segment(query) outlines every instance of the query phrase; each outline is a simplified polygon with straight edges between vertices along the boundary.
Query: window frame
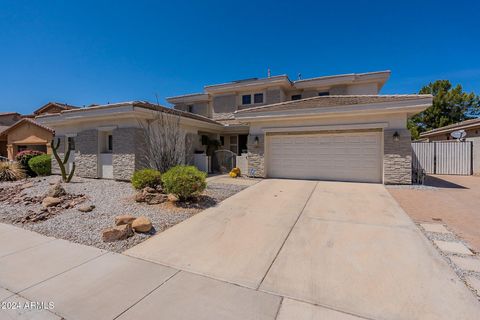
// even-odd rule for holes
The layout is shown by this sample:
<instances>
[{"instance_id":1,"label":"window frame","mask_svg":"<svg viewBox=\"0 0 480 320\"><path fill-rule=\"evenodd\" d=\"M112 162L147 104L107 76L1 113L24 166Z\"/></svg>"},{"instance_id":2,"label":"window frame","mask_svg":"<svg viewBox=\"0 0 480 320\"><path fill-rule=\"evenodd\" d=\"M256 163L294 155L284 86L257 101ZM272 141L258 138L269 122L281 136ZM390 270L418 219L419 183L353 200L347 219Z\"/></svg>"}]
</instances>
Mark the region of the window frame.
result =
<instances>
[{"instance_id":1,"label":"window frame","mask_svg":"<svg viewBox=\"0 0 480 320\"><path fill-rule=\"evenodd\" d=\"M253 104L260 104L264 103L264 96L263 92L261 92L252 94L253 96ZM260 102L256 102L256 97L259 96L261 97L261 101Z\"/></svg>"},{"instance_id":2,"label":"window frame","mask_svg":"<svg viewBox=\"0 0 480 320\"><path fill-rule=\"evenodd\" d=\"M302 98L302 94L294 94L296 95L291 95L291 99L292 101L301 100Z\"/></svg>"},{"instance_id":3,"label":"window frame","mask_svg":"<svg viewBox=\"0 0 480 320\"><path fill-rule=\"evenodd\" d=\"M252 95L250 94L245 94L241 96L241 99L242 105L251 105L252 103ZM244 98L247 98L248 96L248 101L247 104L244 100Z\"/></svg>"},{"instance_id":4,"label":"window frame","mask_svg":"<svg viewBox=\"0 0 480 320\"><path fill-rule=\"evenodd\" d=\"M318 96L329 96L330 94L330 92L328 91L320 91L319 93L318 91Z\"/></svg>"}]
</instances>

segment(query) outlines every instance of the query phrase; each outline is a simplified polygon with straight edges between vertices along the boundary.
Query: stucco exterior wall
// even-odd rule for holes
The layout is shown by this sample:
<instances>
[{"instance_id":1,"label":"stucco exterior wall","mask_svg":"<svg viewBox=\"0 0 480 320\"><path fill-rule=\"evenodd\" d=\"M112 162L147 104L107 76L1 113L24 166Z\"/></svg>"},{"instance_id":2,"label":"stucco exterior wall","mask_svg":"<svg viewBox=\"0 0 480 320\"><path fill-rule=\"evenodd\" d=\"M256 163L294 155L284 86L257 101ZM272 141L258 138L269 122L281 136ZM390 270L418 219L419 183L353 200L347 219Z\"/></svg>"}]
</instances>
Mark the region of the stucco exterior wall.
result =
<instances>
[{"instance_id":1,"label":"stucco exterior wall","mask_svg":"<svg viewBox=\"0 0 480 320\"><path fill-rule=\"evenodd\" d=\"M365 83L361 84L356 84L348 85L346 94L351 95L377 95L379 92L377 83Z\"/></svg>"},{"instance_id":2,"label":"stucco exterior wall","mask_svg":"<svg viewBox=\"0 0 480 320\"><path fill-rule=\"evenodd\" d=\"M266 94L266 100L265 98L266 104L270 104L282 102L281 97L281 89L267 89Z\"/></svg>"},{"instance_id":3,"label":"stucco exterior wall","mask_svg":"<svg viewBox=\"0 0 480 320\"><path fill-rule=\"evenodd\" d=\"M216 96L213 97L213 112L216 113L227 113L234 112L236 109L236 99L237 101L236 95L232 94L228 95Z\"/></svg>"}]
</instances>

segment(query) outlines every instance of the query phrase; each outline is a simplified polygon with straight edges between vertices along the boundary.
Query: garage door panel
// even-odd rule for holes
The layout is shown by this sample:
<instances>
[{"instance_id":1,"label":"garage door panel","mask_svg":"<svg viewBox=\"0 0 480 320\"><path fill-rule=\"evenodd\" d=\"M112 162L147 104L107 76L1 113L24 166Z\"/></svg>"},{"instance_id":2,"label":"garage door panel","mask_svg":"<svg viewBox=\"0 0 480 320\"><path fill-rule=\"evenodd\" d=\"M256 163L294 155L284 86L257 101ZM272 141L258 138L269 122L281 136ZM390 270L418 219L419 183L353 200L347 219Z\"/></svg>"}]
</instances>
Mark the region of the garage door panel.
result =
<instances>
[{"instance_id":1,"label":"garage door panel","mask_svg":"<svg viewBox=\"0 0 480 320\"><path fill-rule=\"evenodd\" d=\"M353 133L302 135L294 136L288 135L269 136L267 144L267 169L269 177L309 179L337 180L371 182L381 182L382 173L381 150L381 132L358 133Z\"/></svg>"}]
</instances>

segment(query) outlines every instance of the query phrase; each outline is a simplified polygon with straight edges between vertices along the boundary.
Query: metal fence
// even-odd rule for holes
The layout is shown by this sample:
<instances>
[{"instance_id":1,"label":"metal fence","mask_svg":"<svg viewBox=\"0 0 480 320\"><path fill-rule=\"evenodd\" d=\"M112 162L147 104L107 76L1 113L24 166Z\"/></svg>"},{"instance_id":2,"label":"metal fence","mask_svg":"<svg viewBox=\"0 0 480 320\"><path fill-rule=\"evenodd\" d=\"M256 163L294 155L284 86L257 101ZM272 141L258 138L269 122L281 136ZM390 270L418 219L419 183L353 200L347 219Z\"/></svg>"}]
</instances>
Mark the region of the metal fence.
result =
<instances>
[{"instance_id":1,"label":"metal fence","mask_svg":"<svg viewBox=\"0 0 480 320\"><path fill-rule=\"evenodd\" d=\"M469 175L473 174L473 143L469 141L460 142L456 141L446 142L448 141L441 141L439 142L416 142L412 143L412 164L414 171L419 171L423 169L427 174L463 175Z\"/></svg>"}]
</instances>

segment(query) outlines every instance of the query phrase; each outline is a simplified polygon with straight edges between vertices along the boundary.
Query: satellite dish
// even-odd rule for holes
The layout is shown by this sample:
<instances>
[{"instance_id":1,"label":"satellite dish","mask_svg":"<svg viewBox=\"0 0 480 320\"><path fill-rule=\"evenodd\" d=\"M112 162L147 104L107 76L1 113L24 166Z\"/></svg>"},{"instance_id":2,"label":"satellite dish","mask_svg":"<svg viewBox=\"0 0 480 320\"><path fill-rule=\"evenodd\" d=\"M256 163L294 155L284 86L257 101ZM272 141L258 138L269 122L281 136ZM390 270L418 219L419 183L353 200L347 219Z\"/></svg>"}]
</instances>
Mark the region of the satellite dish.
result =
<instances>
[{"instance_id":1,"label":"satellite dish","mask_svg":"<svg viewBox=\"0 0 480 320\"><path fill-rule=\"evenodd\" d=\"M459 139L460 140L466 137L466 135L467 135L465 130L459 130L451 132L451 136L456 139Z\"/></svg>"}]
</instances>

